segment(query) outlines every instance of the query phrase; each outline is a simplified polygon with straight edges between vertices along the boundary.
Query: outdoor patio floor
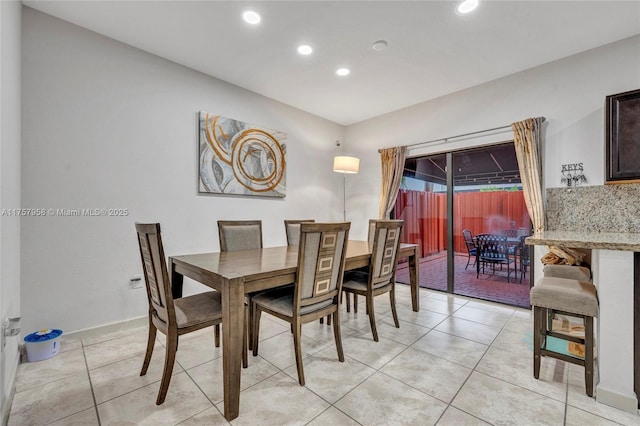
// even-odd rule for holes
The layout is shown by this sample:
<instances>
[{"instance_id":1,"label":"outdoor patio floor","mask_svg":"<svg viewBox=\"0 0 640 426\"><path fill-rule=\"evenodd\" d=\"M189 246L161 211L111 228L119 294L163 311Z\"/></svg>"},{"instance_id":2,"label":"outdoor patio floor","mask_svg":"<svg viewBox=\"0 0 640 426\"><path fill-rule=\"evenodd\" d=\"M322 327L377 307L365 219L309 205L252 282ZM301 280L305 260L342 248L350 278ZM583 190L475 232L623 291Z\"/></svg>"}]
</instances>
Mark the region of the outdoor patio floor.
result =
<instances>
[{"instance_id":1,"label":"outdoor patio floor","mask_svg":"<svg viewBox=\"0 0 640 426\"><path fill-rule=\"evenodd\" d=\"M455 294L487 300L519 307L530 308L529 293L529 275L527 271L520 284L520 269L515 276L512 268L509 284L507 280L507 269L497 270L493 275L489 267L476 278L476 269L473 265L473 259L465 271L465 267L468 258L466 254L455 254L454 290ZM443 291L447 291L447 271L446 252L420 259L420 287ZM409 284L408 262L398 264L396 275L397 282Z\"/></svg>"}]
</instances>

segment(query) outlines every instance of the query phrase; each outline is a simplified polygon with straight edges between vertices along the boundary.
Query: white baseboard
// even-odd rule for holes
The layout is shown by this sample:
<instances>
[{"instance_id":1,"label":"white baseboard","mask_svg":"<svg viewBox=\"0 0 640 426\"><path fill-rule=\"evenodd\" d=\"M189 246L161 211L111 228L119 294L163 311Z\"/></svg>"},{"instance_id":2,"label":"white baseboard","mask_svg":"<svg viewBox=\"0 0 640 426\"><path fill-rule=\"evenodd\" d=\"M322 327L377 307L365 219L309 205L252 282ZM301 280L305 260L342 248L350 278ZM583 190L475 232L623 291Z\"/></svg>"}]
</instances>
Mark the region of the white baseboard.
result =
<instances>
[{"instance_id":1,"label":"white baseboard","mask_svg":"<svg viewBox=\"0 0 640 426\"><path fill-rule=\"evenodd\" d=\"M638 414L638 398L633 394L623 394L617 391L598 385L596 388L596 398L597 402L614 407L623 411L629 412L634 414Z\"/></svg>"},{"instance_id":2,"label":"white baseboard","mask_svg":"<svg viewBox=\"0 0 640 426\"><path fill-rule=\"evenodd\" d=\"M13 376L11 380L11 389L8 395L0 402L2 405L2 425L7 425L10 415L10 411L15 393L17 381L19 366L19 357L13 370Z\"/></svg>"},{"instance_id":3,"label":"white baseboard","mask_svg":"<svg viewBox=\"0 0 640 426\"><path fill-rule=\"evenodd\" d=\"M148 324L148 316L143 316L126 320L102 325L96 327L79 330L65 334L65 336L77 338L81 339L93 337L105 334L128 329L145 326Z\"/></svg>"}]
</instances>

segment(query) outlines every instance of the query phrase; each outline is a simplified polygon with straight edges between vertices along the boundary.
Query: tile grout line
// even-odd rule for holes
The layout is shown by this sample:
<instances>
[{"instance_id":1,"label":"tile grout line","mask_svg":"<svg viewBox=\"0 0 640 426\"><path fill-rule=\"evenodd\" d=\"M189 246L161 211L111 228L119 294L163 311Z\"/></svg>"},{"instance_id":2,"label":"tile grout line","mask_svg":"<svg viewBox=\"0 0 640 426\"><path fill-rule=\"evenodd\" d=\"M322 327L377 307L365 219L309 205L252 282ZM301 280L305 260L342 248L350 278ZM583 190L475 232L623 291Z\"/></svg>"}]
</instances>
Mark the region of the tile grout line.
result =
<instances>
[{"instance_id":1,"label":"tile grout line","mask_svg":"<svg viewBox=\"0 0 640 426\"><path fill-rule=\"evenodd\" d=\"M98 405L96 400L94 388L89 369L85 351L85 347L84 343L81 339L80 341L83 355L83 359L85 364L86 373L89 381L91 392L92 397L97 420L98 422L98 426L101 426L101 421L99 413L97 406Z\"/></svg>"}]
</instances>

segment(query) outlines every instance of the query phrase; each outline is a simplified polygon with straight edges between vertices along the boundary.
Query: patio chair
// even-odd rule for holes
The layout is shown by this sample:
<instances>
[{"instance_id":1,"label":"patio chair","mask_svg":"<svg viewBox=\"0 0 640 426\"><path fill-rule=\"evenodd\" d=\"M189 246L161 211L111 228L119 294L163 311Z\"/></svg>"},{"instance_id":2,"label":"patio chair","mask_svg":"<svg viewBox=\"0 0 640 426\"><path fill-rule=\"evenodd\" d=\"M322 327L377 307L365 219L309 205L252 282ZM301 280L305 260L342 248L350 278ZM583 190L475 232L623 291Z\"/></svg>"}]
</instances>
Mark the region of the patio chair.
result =
<instances>
[{"instance_id":1,"label":"patio chair","mask_svg":"<svg viewBox=\"0 0 640 426\"><path fill-rule=\"evenodd\" d=\"M500 234L508 238L517 238L518 236L518 230L516 229L505 229L500 232Z\"/></svg>"},{"instance_id":2,"label":"patio chair","mask_svg":"<svg viewBox=\"0 0 640 426\"><path fill-rule=\"evenodd\" d=\"M476 236L476 243L478 251L478 260L476 264L477 272L477 278L479 278L481 264L482 266L482 273L485 274L485 265L490 264L493 273L495 274L495 265L507 266L507 282L510 282L511 264L515 262L515 258L510 255L507 243L507 237L503 235L489 234L480 234Z\"/></svg>"},{"instance_id":3,"label":"patio chair","mask_svg":"<svg viewBox=\"0 0 640 426\"><path fill-rule=\"evenodd\" d=\"M473 236L470 230L466 229L462 231L466 247L468 254L468 260L464 270L466 270L472 258L473 258L474 262L472 266L474 266L476 262L477 252L477 247L474 241Z\"/></svg>"},{"instance_id":4,"label":"patio chair","mask_svg":"<svg viewBox=\"0 0 640 426\"><path fill-rule=\"evenodd\" d=\"M530 265L530 247L524 243L527 236L522 235L524 236L520 236L519 251L520 282L522 282L523 277L526 273L528 268Z\"/></svg>"}]
</instances>

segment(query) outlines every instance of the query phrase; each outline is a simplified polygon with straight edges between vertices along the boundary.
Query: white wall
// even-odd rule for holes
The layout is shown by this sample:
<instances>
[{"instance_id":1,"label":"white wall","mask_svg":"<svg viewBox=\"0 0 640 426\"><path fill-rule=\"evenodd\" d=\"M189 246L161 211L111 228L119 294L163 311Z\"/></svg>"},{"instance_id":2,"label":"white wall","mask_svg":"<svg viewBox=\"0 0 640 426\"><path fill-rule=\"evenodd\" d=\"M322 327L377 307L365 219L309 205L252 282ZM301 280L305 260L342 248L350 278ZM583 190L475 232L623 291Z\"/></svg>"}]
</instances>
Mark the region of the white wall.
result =
<instances>
[{"instance_id":1,"label":"white wall","mask_svg":"<svg viewBox=\"0 0 640 426\"><path fill-rule=\"evenodd\" d=\"M347 127L345 140L352 153L361 156L361 172L352 179L352 210L358 214L351 219L357 223L366 218L377 216L380 181L379 155L374 151L380 148L404 145L502 126L531 117L546 116L545 143L543 147L545 187L560 187L561 164L583 162L589 185L601 185L604 181L604 104L607 95L640 88L640 36L636 36L569 57L440 98ZM450 145L438 144L425 151L433 153L449 149ZM512 140L512 133L508 131L494 136L494 140ZM458 147L475 144L473 139L454 145Z\"/></svg>"},{"instance_id":2,"label":"white wall","mask_svg":"<svg viewBox=\"0 0 640 426\"><path fill-rule=\"evenodd\" d=\"M21 5L19 1L1 1L0 6L0 210L20 208L20 163L21 113L20 74L21 70ZM8 317L20 317L20 217L3 214L0 218L0 304L0 321ZM19 336L7 338L6 345L2 350L0 369L0 422L8 413L8 400L18 364L18 352Z\"/></svg>"},{"instance_id":3,"label":"white wall","mask_svg":"<svg viewBox=\"0 0 640 426\"><path fill-rule=\"evenodd\" d=\"M345 154L361 157L360 174L347 176L347 214L354 238L366 238L366 220L377 215L380 174L378 148L407 144L505 125L531 116L547 116L546 140L544 148L546 186L560 186L560 164L583 162L590 184L602 184L604 172L604 96L640 87L640 36L631 38L345 128L26 8L23 23L23 96L22 207L43 208L129 208L128 218L24 218L22 233L22 302L25 331L51 325L71 331L143 315L147 304L141 291L127 290L128 277L140 270L133 226L134 221L161 221L167 254L218 250L216 219L261 217L264 221L265 245L283 244L282 218L315 216L319 221L342 219L341 176L330 172L335 140L344 140ZM195 113L201 109L288 132L287 198L283 200L196 195L196 124ZM495 137L511 140L509 132ZM433 151L447 149L439 144Z\"/></svg>"},{"instance_id":4,"label":"white wall","mask_svg":"<svg viewBox=\"0 0 640 426\"><path fill-rule=\"evenodd\" d=\"M23 218L22 239L22 313L25 332L43 327L58 327L68 332L145 315L147 308L145 290L128 290L129 276L141 272L134 221L156 221L161 222L166 255L219 250L216 219L263 219L264 246L285 245L283 218L313 217L320 221L342 220L342 177L331 170L336 140L343 139L343 127L30 9L23 9L23 97L22 206L37 208L128 208L128 217L55 217ZM201 109L287 133L287 195L285 199L197 195L197 111ZM184 289L193 291L199 284L192 283Z\"/></svg>"}]
</instances>

